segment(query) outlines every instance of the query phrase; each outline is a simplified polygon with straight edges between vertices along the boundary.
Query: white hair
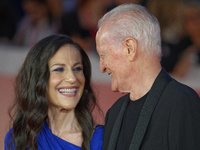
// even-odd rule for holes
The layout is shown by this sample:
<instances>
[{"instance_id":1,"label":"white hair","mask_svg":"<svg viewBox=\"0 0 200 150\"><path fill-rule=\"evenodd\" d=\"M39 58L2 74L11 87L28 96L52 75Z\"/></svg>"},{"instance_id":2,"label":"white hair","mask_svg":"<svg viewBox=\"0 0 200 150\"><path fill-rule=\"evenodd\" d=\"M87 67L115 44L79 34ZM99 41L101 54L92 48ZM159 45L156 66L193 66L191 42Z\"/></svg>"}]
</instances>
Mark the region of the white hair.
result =
<instances>
[{"instance_id":1,"label":"white hair","mask_svg":"<svg viewBox=\"0 0 200 150\"><path fill-rule=\"evenodd\" d=\"M128 37L131 37L137 40L139 48L144 51L146 50L148 54L149 54L156 52L161 58L161 45L160 26L158 20L152 15L149 12L146 8L140 5L131 3L129 4L124 4L120 5L108 12L99 20L98 24L98 28L100 28L106 21L106 25L108 33L107 32L109 42L111 42L116 45L120 43L122 43L122 41Z\"/></svg>"}]
</instances>

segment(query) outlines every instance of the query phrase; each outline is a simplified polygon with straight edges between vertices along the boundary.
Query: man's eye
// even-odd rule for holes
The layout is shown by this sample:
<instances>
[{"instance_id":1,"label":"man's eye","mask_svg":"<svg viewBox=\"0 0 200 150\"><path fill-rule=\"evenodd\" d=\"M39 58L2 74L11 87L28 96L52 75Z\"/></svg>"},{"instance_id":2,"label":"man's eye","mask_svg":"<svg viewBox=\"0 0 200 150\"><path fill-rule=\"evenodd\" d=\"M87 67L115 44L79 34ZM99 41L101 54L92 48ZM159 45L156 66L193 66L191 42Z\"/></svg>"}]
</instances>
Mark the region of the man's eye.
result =
<instances>
[{"instance_id":1,"label":"man's eye","mask_svg":"<svg viewBox=\"0 0 200 150\"><path fill-rule=\"evenodd\" d=\"M77 67L73 69L74 71L78 72L83 70L83 68L81 67Z\"/></svg>"},{"instance_id":2,"label":"man's eye","mask_svg":"<svg viewBox=\"0 0 200 150\"><path fill-rule=\"evenodd\" d=\"M100 55L100 59L102 59L103 60L105 56L104 55Z\"/></svg>"},{"instance_id":3,"label":"man's eye","mask_svg":"<svg viewBox=\"0 0 200 150\"><path fill-rule=\"evenodd\" d=\"M56 72L63 72L64 69L62 68L57 68L52 71Z\"/></svg>"}]
</instances>

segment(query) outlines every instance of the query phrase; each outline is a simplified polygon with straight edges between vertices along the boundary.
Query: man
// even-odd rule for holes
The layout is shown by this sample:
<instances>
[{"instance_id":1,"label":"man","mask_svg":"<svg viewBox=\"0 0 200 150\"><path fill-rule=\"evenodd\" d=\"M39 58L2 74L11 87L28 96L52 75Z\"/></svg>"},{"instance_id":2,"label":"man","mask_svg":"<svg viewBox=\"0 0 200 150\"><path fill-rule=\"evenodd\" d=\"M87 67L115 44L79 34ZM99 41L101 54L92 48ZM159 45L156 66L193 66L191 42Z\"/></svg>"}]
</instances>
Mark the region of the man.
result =
<instances>
[{"instance_id":1,"label":"man","mask_svg":"<svg viewBox=\"0 0 200 150\"><path fill-rule=\"evenodd\" d=\"M161 57L161 41L159 24L156 18L152 15L142 6L135 4L123 4L115 8L103 16L99 22L99 28L96 37L97 50L100 57L100 69L102 73L107 72L111 77L111 87L113 91L124 93L128 93L117 100L115 104L109 109L106 115L103 142L103 150L189 150L200 150L200 99L196 92L189 87L178 82L169 76L160 63Z\"/></svg>"}]
</instances>

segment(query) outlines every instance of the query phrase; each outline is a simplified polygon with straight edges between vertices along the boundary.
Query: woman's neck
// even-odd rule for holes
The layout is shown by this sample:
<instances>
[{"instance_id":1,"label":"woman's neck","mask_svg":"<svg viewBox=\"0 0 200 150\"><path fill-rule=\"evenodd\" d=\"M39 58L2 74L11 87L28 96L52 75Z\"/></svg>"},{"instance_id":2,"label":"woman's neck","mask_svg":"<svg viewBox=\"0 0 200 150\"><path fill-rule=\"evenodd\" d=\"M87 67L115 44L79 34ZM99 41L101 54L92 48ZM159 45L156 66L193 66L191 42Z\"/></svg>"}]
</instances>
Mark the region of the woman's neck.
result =
<instances>
[{"instance_id":1,"label":"woman's neck","mask_svg":"<svg viewBox=\"0 0 200 150\"><path fill-rule=\"evenodd\" d=\"M48 113L47 122L50 129L53 134L66 141L73 144L81 147L83 142L82 129L78 122L77 117L76 119L74 110L66 111L68 110L62 110L58 111L58 110L51 111L51 109L49 109Z\"/></svg>"},{"instance_id":2,"label":"woman's neck","mask_svg":"<svg viewBox=\"0 0 200 150\"><path fill-rule=\"evenodd\" d=\"M75 118L75 114L74 110L59 110L61 111L56 110L52 111L53 110L49 109L48 114L47 122L49 126L50 130L51 128L52 133L58 136L62 134L64 132L70 131L71 132L77 132L81 131L81 128L78 122L76 116Z\"/></svg>"}]
</instances>

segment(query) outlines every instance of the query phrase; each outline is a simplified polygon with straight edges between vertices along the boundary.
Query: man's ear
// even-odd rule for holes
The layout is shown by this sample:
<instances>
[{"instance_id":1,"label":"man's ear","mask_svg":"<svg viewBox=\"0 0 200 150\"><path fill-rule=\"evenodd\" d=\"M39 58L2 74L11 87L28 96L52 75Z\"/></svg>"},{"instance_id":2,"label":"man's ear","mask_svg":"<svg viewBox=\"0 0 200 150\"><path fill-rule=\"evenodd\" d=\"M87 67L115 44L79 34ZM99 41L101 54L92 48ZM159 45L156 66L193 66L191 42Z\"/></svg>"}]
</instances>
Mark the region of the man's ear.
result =
<instances>
[{"instance_id":1,"label":"man's ear","mask_svg":"<svg viewBox=\"0 0 200 150\"><path fill-rule=\"evenodd\" d=\"M136 55L137 49L138 44L136 39L129 37L125 39L125 43L126 51L125 51L128 57L129 61L131 61L131 63L134 59Z\"/></svg>"}]
</instances>

